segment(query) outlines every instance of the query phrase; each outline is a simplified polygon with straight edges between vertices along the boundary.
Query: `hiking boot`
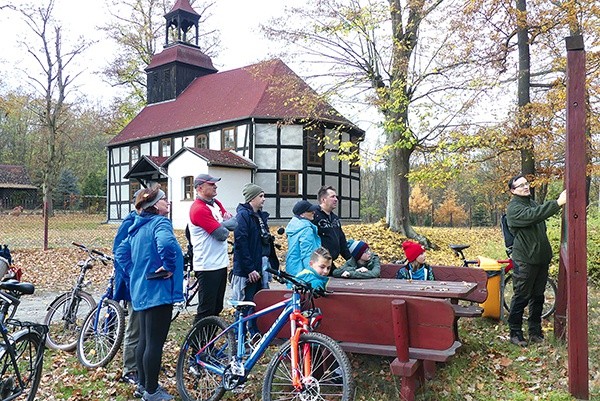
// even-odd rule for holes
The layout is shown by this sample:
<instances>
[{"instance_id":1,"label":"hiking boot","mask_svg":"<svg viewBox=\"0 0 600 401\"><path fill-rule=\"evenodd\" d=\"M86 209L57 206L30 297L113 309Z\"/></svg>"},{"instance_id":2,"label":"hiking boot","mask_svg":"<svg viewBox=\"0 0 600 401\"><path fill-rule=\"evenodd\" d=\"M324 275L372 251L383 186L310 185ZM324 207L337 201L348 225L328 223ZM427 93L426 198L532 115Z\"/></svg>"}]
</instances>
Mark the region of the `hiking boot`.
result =
<instances>
[{"instance_id":1,"label":"hiking boot","mask_svg":"<svg viewBox=\"0 0 600 401\"><path fill-rule=\"evenodd\" d=\"M133 385L137 385L139 381L138 377L136 372L129 372L125 374L120 378L121 383L122 382L127 383Z\"/></svg>"},{"instance_id":2,"label":"hiking boot","mask_svg":"<svg viewBox=\"0 0 600 401\"><path fill-rule=\"evenodd\" d=\"M533 333L535 334L530 334L529 339L529 343L532 344L537 344L542 343L544 342L544 338L543 334L539 333Z\"/></svg>"},{"instance_id":3,"label":"hiking boot","mask_svg":"<svg viewBox=\"0 0 600 401\"><path fill-rule=\"evenodd\" d=\"M511 331L510 336L510 342L514 344L522 347L526 347L527 346L527 342L524 338L523 333L520 331Z\"/></svg>"},{"instance_id":4,"label":"hiking boot","mask_svg":"<svg viewBox=\"0 0 600 401\"><path fill-rule=\"evenodd\" d=\"M166 392L166 390L160 386L159 386L155 392L151 394L146 391L144 391L142 399L142 401L170 401L174 399L174 397Z\"/></svg>"}]
</instances>

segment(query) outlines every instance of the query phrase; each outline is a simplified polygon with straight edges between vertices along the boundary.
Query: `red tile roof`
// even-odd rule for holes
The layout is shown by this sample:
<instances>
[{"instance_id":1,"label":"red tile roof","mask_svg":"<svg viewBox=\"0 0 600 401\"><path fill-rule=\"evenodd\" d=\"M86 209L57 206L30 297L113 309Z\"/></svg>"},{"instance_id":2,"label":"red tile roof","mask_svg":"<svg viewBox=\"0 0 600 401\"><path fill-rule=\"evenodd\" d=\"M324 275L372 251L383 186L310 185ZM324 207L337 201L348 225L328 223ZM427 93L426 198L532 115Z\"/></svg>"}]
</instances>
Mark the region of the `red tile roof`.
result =
<instances>
[{"instance_id":1,"label":"red tile roof","mask_svg":"<svg viewBox=\"0 0 600 401\"><path fill-rule=\"evenodd\" d=\"M169 13L170 13L177 10L182 10L196 15L200 15L190 6L189 0L177 0Z\"/></svg>"},{"instance_id":2,"label":"red tile roof","mask_svg":"<svg viewBox=\"0 0 600 401\"><path fill-rule=\"evenodd\" d=\"M198 48L183 44L176 44L164 49L161 53L154 55L150 63L146 68L146 71L165 64L177 61L187 64L204 68L216 72L217 70L213 65L210 57L205 54Z\"/></svg>"},{"instance_id":3,"label":"red tile roof","mask_svg":"<svg viewBox=\"0 0 600 401\"><path fill-rule=\"evenodd\" d=\"M197 78L174 100L148 105L116 136L109 142L110 146L177 133L187 130L251 118L270 118L280 120L293 120L305 118L317 119L345 125L349 128L363 132L342 116L331 106L320 98L307 84L278 58L242 68L211 74Z\"/></svg>"},{"instance_id":4,"label":"red tile roof","mask_svg":"<svg viewBox=\"0 0 600 401\"><path fill-rule=\"evenodd\" d=\"M233 152L229 151L214 150L201 148L189 147L184 147L171 156L164 164L165 167L181 153L184 151L190 151L205 160L209 166L218 166L254 169L258 167L251 161Z\"/></svg>"}]
</instances>

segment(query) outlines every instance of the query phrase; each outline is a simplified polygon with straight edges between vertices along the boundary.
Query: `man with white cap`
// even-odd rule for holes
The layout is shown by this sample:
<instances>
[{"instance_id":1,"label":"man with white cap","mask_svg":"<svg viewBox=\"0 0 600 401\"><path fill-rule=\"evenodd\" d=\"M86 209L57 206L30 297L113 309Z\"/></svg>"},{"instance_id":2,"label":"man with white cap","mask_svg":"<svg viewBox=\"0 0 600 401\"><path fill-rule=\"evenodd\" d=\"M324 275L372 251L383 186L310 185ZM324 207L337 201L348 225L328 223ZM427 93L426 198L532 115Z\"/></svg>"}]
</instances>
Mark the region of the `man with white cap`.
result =
<instances>
[{"instance_id":1,"label":"man with white cap","mask_svg":"<svg viewBox=\"0 0 600 401\"><path fill-rule=\"evenodd\" d=\"M197 196L190 209L190 238L193 249L193 267L198 279L200 288L198 292L199 302L194 323L205 317L213 315L218 316L223 308L223 303L227 282L227 267L229 263L227 240L229 233L236 228L237 222L216 198L217 192L217 183L221 178L214 177L208 174L200 174L193 180Z\"/></svg>"}]
</instances>

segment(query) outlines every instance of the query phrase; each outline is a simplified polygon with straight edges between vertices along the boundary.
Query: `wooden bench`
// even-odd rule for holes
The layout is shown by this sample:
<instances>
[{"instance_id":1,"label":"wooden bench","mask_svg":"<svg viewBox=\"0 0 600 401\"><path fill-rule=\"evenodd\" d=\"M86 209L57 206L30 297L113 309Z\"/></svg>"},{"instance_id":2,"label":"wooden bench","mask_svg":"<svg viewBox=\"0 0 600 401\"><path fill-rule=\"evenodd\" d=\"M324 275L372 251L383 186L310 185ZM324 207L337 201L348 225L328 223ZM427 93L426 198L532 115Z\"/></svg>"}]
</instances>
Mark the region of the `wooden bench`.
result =
<instances>
[{"instance_id":1,"label":"wooden bench","mask_svg":"<svg viewBox=\"0 0 600 401\"><path fill-rule=\"evenodd\" d=\"M336 292L324 298L317 299L314 304L323 311L323 319L318 331L328 335L340 343L341 347L347 352L396 357L390 364L392 373L402 378L401 390L401 400L414 400L417 385L425 378L431 378L435 374L436 362L446 362L453 356L462 344L455 340L454 328L455 314L448 300L417 297ZM258 310L280 301L284 296L290 296L288 290L259 290L254 299ZM266 332L277 316L277 313L272 313L258 319L259 331ZM277 335L282 339L289 338L289 324Z\"/></svg>"},{"instance_id":2,"label":"wooden bench","mask_svg":"<svg viewBox=\"0 0 600 401\"><path fill-rule=\"evenodd\" d=\"M463 299L475 303L482 303L486 300L488 295L487 288L487 274L483 269L445 266L433 265L432 267L434 276L436 281L472 282L477 283L477 288L470 294ZM481 317L484 309L476 305L458 305L457 300L453 300L456 318L465 317ZM398 271L403 265L397 264L381 264L381 278L395 278Z\"/></svg>"}]
</instances>

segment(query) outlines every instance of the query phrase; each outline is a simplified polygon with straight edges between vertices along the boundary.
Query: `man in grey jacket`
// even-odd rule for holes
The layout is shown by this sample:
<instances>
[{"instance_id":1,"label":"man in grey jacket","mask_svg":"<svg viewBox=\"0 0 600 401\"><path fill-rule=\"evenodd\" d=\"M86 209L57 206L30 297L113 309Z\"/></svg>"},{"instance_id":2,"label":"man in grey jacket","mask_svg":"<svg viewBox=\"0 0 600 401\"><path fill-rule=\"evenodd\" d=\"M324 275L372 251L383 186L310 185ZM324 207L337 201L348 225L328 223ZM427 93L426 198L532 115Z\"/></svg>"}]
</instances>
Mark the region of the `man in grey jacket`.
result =
<instances>
[{"instance_id":1,"label":"man in grey jacket","mask_svg":"<svg viewBox=\"0 0 600 401\"><path fill-rule=\"evenodd\" d=\"M511 304L508 320L510 331L510 341L514 344L525 347L527 343L523 335L522 326L524 307L529 306L528 330L529 334L529 343L541 343L544 339L541 323L541 316L544 300L544 292L548 275L549 264L553 256L551 246L547 236L545 220L558 212L566 202L567 198L566 190L562 192L557 200L551 200L539 205L531 199L530 184L523 175L517 175L508 181L508 187L513 196L508 205L506 214L509 229L515 236L513 247L512 258L515 264L513 276L514 294Z\"/></svg>"}]
</instances>

